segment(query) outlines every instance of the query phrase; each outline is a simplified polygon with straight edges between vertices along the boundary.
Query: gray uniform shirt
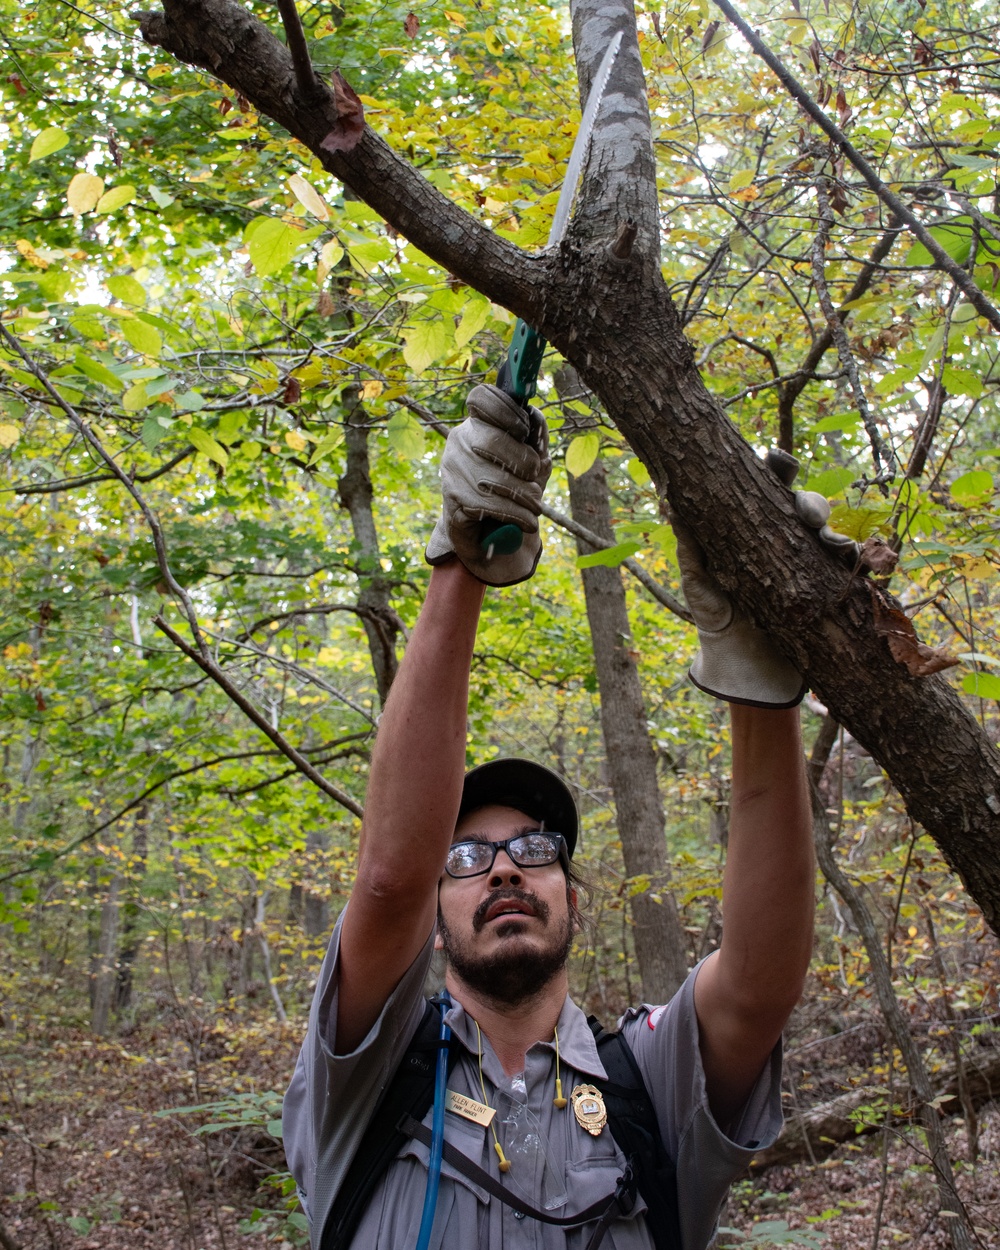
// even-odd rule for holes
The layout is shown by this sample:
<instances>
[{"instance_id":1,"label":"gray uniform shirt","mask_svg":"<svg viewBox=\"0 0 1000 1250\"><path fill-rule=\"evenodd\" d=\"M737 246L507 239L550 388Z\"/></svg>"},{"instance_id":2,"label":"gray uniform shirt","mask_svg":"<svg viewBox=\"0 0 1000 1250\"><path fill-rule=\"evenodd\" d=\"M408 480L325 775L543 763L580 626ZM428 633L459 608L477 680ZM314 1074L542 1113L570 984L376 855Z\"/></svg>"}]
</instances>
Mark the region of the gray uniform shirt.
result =
<instances>
[{"instance_id":1,"label":"gray uniform shirt","mask_svg":"<svg viewBox=\"0 0 1000 1250\"><path fill-rule=\"evenodd\" d=\"M524 1073L507 1078L486 1037L479 1039L475 1022L457 1002L446 1017L461 1048L448 1082L449 1089L496 1108L495 1126L512 1168L501 1176L491 1130L448 1111L445 1139L525 1200L558 1216L570 1215L613 1193L625 1161L607 1126L596 1138L578 1124L571 1108L555 1109L555 1042L538 1042L526 1053ZM365 1040L350 1054L334 1055L340 926L338 921L319 979L304 1043L284 1103L284 1142L290 1170L296 1179L310 1223L312 1246L318 1249L323 1225L377 1102L416 1031L424 1009L423 988L432 952L431 940L397 986ZM708 1110L693 997L696 968L667 1006L632 1008L620 1022L652 1099L666 1150L676 1164L683 1250L702 1250L711 1242L728 1185L748 1164L755 1149L771 1145L780 1128L780 1055L777 1047L736 1123L724 1134ZM444 1162L430 1250L584 1250L594 1225L566 1231L517 1214ZM413 1140L402 1149L377 1186L352 1243L353 1250L409 1250L416 1245L428 1168L428 1147ZM606 1076L584 1013L567 997L558 1022L560 1071L565 1097L579 1084ZM616 1220L604 1238L603 1250L654 1250L640 1198L630 1217Z\"/></svg>"}]
</instances>

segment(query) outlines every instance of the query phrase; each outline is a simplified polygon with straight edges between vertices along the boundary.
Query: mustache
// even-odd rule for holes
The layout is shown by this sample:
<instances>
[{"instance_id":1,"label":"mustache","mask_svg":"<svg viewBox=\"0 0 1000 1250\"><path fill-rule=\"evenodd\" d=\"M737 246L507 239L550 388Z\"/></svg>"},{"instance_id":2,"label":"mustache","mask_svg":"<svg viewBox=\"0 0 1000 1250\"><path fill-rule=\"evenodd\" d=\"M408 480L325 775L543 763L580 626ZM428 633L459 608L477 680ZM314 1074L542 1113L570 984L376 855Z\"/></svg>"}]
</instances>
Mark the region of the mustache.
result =
<instances>
[{"instance_id":1,"label":"mustache","mask_svg":"<svg viewBox=\"0 0 1000 1250\"><path fill-rule=\"evenodd\" d=\"M496 903L512 901L522 902L531 908L536 918L544 924L548 922L550 911L549 906L535 894L514 886L507 886L495 890L477 907L472 919L473 930L478 933L485 926L487 914Z\"/></svg>"}]
</instances>

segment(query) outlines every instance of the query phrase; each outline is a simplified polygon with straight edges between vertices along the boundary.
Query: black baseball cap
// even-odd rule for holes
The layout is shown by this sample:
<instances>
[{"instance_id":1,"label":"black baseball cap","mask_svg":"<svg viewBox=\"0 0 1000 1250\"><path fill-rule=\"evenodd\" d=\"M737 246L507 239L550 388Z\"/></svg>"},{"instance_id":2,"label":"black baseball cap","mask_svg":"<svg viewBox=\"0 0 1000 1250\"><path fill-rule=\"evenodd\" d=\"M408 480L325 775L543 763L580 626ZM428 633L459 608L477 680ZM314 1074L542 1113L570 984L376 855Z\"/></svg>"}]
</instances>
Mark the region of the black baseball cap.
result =
<instances>
[{"instance_id":1,"label":"black baseball cap","mask_svg":"<svg viewBox=\"0 0 1000 1250\"><path fill-rule=\"evenodd\" d=\"M512 807L543 823L546 829L562 834L565 839L569 856L573 855L578 838L579 818L573 795L564 781L552 770L531 761L515 758L492 760L471 770L465 776L459 819L470 812L489 805Z\"/></svg>"}]
</instances>

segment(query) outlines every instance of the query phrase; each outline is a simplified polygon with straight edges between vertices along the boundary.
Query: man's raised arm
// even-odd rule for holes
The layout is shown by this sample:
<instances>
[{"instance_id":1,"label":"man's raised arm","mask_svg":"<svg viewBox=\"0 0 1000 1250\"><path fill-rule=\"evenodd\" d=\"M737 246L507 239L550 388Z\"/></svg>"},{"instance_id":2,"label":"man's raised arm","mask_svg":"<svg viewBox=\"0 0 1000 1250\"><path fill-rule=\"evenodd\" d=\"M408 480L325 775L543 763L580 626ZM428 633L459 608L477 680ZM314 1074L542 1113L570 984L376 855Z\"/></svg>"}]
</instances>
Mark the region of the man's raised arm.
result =
<instances>
[{"instance_id":1,"label":"man's raised arm","mask_svg":"<svg viewBox=\"0 0 1000 1250\"><path fill-rule=\"evenodd\" d=\"M409 641L380 722L369 778L356 881L344 918L340 944L336 1051L348 1054L364 1040L387 999L429 938L436 918L437 888L459 811L464 773L469 672L485 584L510 585L532 576L540 553L537 518L549 469L544 423L536 412L529 413L492 386L478 386L468 397L469 418L450 433L442 461L443 513L426 552L434 566L424 607ZM519 526L525 537L518 552L497 555L482 545L483 522L486 518Z\"/></svg>"}]
</instances>

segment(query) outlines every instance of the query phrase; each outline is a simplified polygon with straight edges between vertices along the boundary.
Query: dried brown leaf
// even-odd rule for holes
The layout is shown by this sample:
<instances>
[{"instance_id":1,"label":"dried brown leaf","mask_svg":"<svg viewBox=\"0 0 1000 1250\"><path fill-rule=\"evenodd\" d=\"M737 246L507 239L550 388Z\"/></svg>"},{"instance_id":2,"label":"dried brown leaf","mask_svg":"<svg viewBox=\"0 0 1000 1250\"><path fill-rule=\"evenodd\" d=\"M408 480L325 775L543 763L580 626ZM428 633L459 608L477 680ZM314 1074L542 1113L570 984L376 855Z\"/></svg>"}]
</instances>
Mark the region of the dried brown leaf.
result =
<instances>
[{"instance_id":1,"label":"dried brown leaf","mask_svg":"<svg viewBox=\"0 0 1000 1250\"><path fill-rule=\"evenodd\" d=\"M283 402L287 405L297 403L301 398L301 383L294 377L290 376L287 378L283 396Z\"/></svg>"},{"instance_id":2,"label":"dried brown leaf","mask_svg":"<svg viewBox=\"0 0 1000 1250\"><path fill-rule=\"evenodd\" d=\"M872 587L872 593L875 627L877 632L886 637L892 657L914 677L926 676L956 666L960 661L942 648L930 648L918 639L913 623L908 616Z\"/></svg>"},{"instance_id":3,"label":"dried brown leaf","mask_svg":"<svg viewBox=\"0 0 1000 1250\"><path fill-rule=\"evenodd\" d=\"M332 316L336 310L335 302L331 293L327 290L323 290L319 294L317 301L317 314L326 317Z\"/></svg>"},{"instance_id":4,"label":"dried brown leaf","mask_svg":"<svg viewBox=\"0 0 1000 1250\"><path fill-rule=\"evenodd\" d=\"M357 94L338 70L334 72L332 83L338 116L336 121L319 146L330 152L350 152L358 143L364 131L364 112L362 104Z\"/></svg>"},{"instance_id":5,"label":"dried brown leaf","mask_svg":"<svg viewBox=\"0 0 1000 1250\"><path fill-rule=\"evenodd\" d=\"M404 20L403 24L405 34L411 39L415 38L420 26L419 20L411 10Z\"/></svg>"},{"instance_id":6,"label":"dried brown leaf","mask_svg":"<svg viewBox=\"0 0 1000 1250\"><path fill-rule=\"evenodd\" d=\"M877 536L872 536L865 540L861 547L860 562L861 567L869 569L878 576L886 576L893 571L898 561L898 554L881 538Z\"/></svg>"}]
</instances>

